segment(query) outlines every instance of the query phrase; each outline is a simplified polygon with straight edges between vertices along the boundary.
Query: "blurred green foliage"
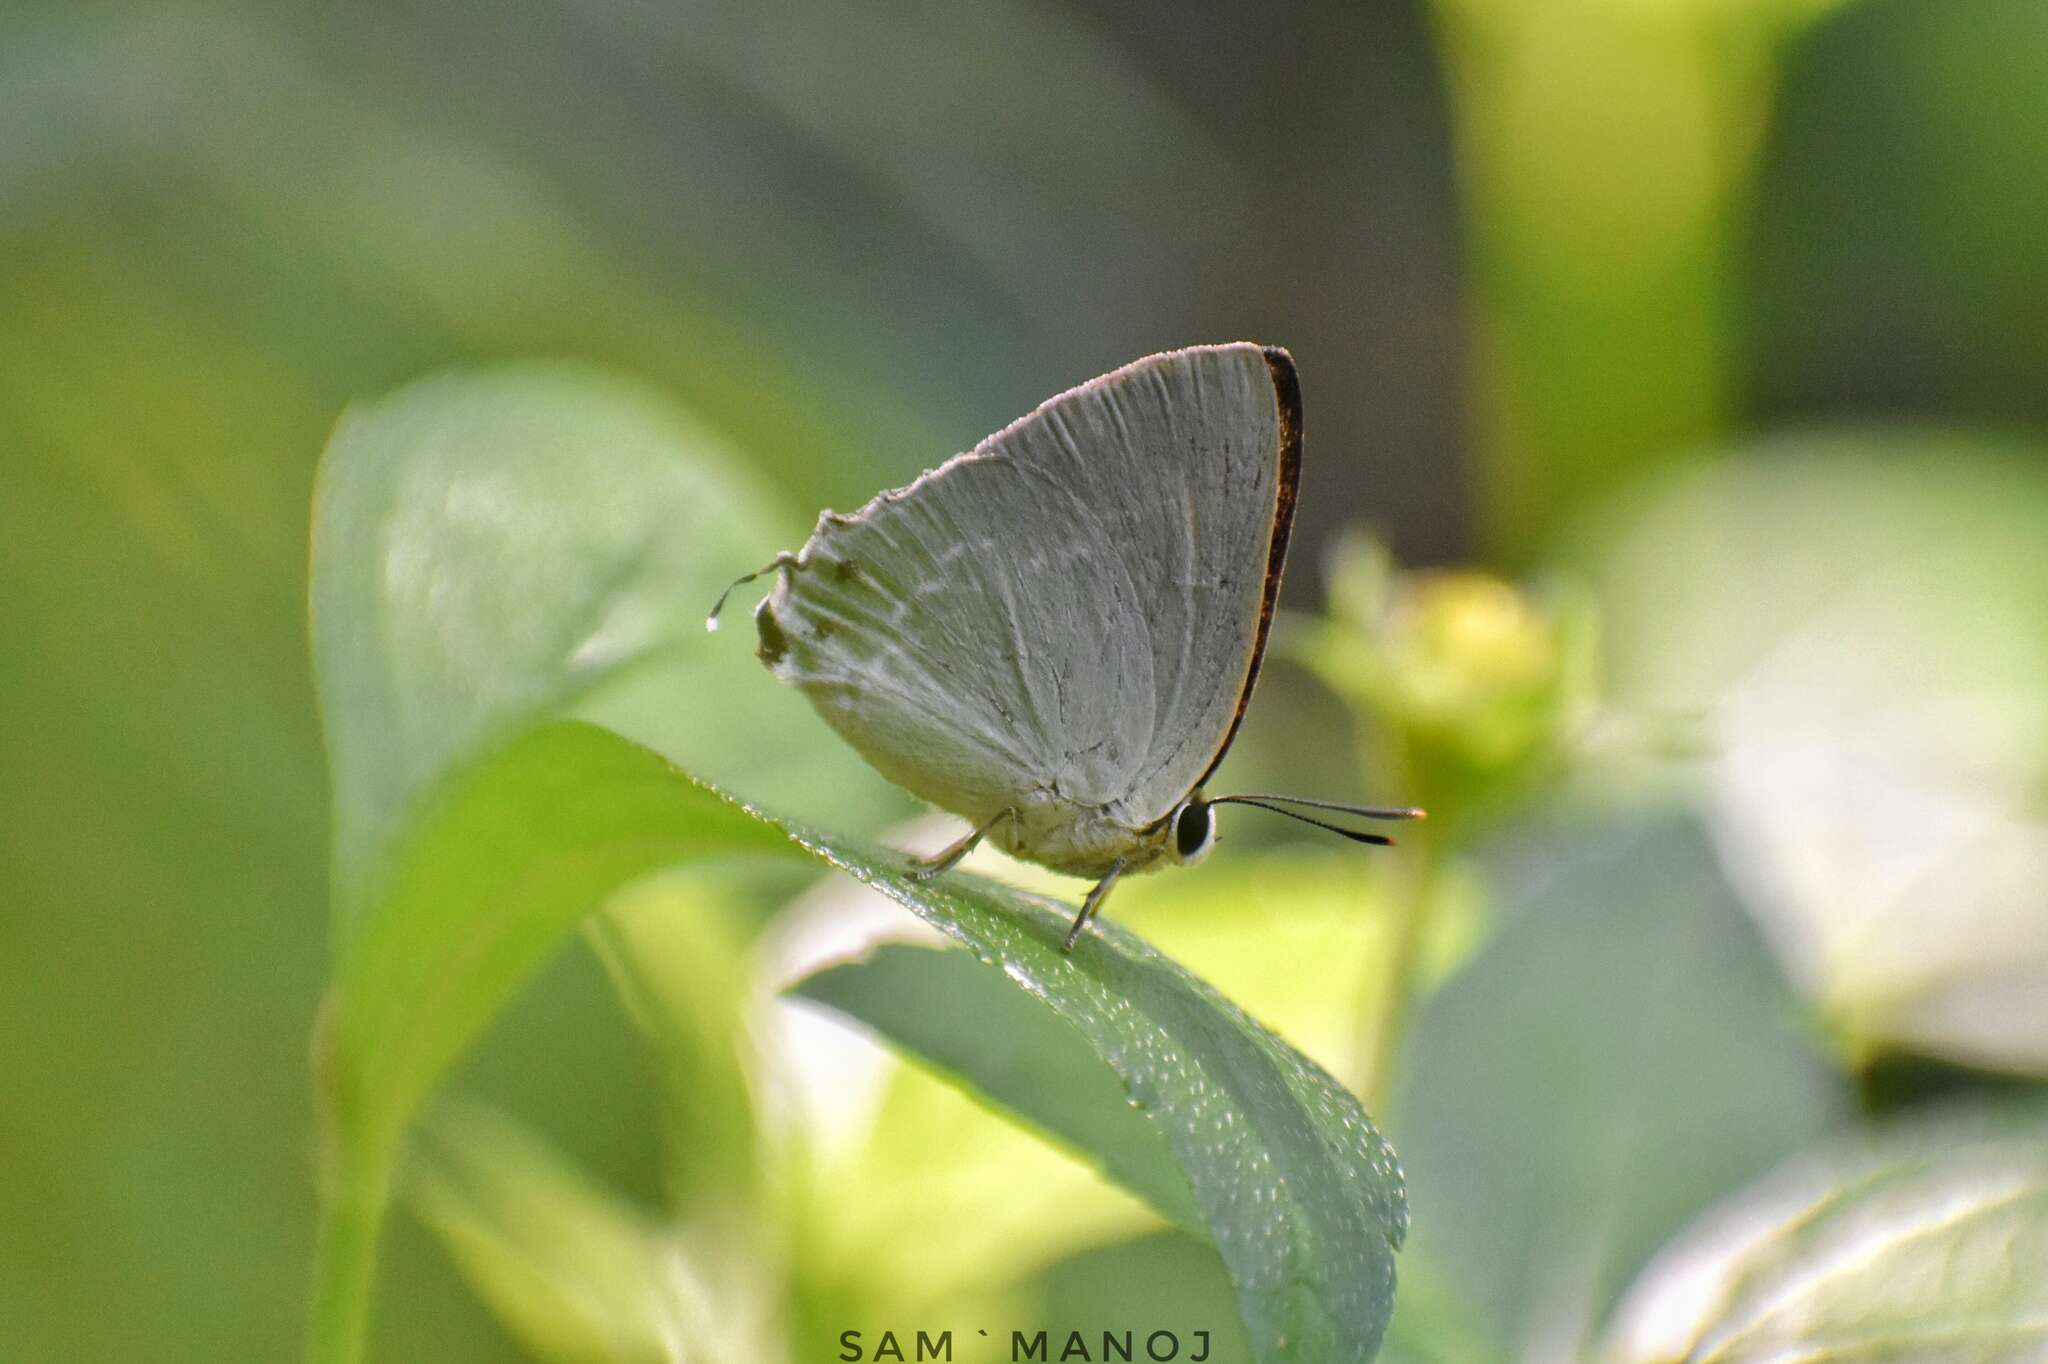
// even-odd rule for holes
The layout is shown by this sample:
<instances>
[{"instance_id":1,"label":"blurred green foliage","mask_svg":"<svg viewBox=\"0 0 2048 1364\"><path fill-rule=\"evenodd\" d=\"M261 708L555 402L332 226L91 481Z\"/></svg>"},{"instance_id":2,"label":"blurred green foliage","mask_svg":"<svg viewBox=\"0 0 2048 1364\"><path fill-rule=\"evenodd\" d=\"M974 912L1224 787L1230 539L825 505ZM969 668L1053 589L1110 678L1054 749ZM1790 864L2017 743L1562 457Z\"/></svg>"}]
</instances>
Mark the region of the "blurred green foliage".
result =
<instances>
[{"instance_id":1,"label":"blurred green foliage","mask_svg":"<svg viewBox=\"0 0 2048 1364\"><path fill-rule=\"evenodd\" d=\"M2022 1358L2037 1351L2043 1336L2041 1312L2048 1283L2048 1179L2040 1111L2034 1108L1961 1110L1936 1119L1896 1125L1828 1144L1738 1199L1664 1254L1656 1272L1625 1306L1602 1358L1617 1361L1707 1358L1739 1364L1800 1353L1829 1360Z\"/></svg>"},{"instance_id":2,"label":"blurred green foliage","mask_svg":"<svg viewBox=\"0 0 2048 1364\"><path fill-rule=\"evenodd\" d=\"M1759 935L1717 870L1711 850L1689 821L1667 817L1559 833L1573 849L1539 884L1505 891L1507 922L1468 966L1429 999L1415 1018L1396 1109L1419 1217L1414 1253L1457 1287L1464 1313L1491 1338L1561 1358L1584 1358L1609 1305L1649 1255L1726 1191L1756 1177L1843 1119L1849 1090L1804 1029Z\"/></svg>"},{"instance_id":3,"label":"blurred green foliage","mask_svg":"<svg viewBox=\"0 0 2048 1364\"><path fill-rule=\"evenodd\" d=\"M652 597L578 641L674 639L661 664L592 687L510 610L485 631L393 639L367 614L324 647L324 689L451 681L435 704L351 741L330 806L304 624L314 459L343 409L439 366L563 355L647 382L639 432L574 451L549 436L576 384L643 392L579 366L539 370L423 443L488 480L519 461L610 490L644 518L630 544L560 545L543 506L516 523L531 594L678 554L725 578L793 541L818 505L855 505L1074 381L1153 348L1247 334L1293 346L1307 382L1311 463L1289 605L1311 620L1336 527L1363 522L1436 573L1337 567L1313 675L1275 658L1233 770L1353 784L1360 798L1433 801L1445 831L1380 862L1260 839L1249 819L1202 870L1120 890L1117 914L1330 1069L1388 1096L1382 1120L1413 1167L1416 1233L1385 1358L1462 1361L1598 1348L1627 1361L1685 1357L1673 1340L1805 1346L1783 1317L1729 1327L1828 1250L1827 1225L1915 1227L1929 1196L2008 1188L1985 1243L1935 1242L1924 1261L1885 1257L1804 1316L1900 1353L1947 1307L2006 1322L2040 1306L1984 1268L1984 1244L2039 1248L2038 1177L2009 1139L1937 1123L1868 1156L1842 1086L1906 1054L1966 1095L1988 1070L2026 1091L2048 1070L2048 732L2042 729L2043 353L2048 344L2043 13L2025 0L1665 0L1298 7L1285 26L1228 6L1140 5L1092 14L1027 1L863 16L790 1L750 7L18 7L0 19L0 758L0 1085L0 1358L289 1358L304 1329L317 1169L306 1051L324 978L352 949L325 913L331 887L375 884L374 834L507 704L576 694L575 713L838 830L874 835L907 809L753 667L743 641L691 634L705 603ZM926 1311L1113 1324L1136 1303L1236 1338L1221 1264L1091 1170L920 1071L839 1036L870 1081L784 1093L826 1027L780 1046L783 934L843 903L780 912L808 873L756 868L640 888L585 925L457 1059L400 1188L437 1240L400 1217L384 1249L374 1359L733 1357ZM1835 1222L1713 1261L1726 1291L1675 1337L1690 1215L1764 1218L1812 1189L1848 1178ZM1677 802L1694 808L1712 847L1611 858L1613 827ZM1492 1272L1459 1191L1503 1190L1532 1278ZM1743 1136L1718 1163L1658 1120L1694 1112ZM1826 1123L1849 1130L1748 1192L1737 1186ZM430 603L475 585L435 570L437 528L409 582ZM1934 1273L1962 1286L1922 1313L1878 1312ZM1784 1087L1783 1125L1750 1111L1767 1084ZM1731 914L1754 915L1783 984ZM486 500L471 533L513 534ZM693 453L654 471L649 444Z\"/></svg>"}]
</instances>

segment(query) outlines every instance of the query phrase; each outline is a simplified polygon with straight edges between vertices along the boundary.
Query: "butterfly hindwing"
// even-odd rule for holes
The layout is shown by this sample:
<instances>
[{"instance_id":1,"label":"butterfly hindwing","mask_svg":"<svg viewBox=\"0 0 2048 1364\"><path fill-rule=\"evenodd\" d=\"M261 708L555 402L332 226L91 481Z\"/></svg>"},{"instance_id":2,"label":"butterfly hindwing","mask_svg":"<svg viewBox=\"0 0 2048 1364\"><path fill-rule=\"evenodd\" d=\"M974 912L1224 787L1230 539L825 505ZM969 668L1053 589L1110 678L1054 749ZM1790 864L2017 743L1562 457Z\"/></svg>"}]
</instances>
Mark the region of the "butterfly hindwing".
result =
<instances>
[{"instance_id":1,"label":"butterfly hindwing","mask_svg":"<svg viewBox=\"0 0 2048 1364\"><path fill-rule=\"evenodd\" d=\"M1162 820L1222 755L1255 672L1290 523L1299 450L1298 406L1286 355L1243 344L1182 350L1144 359L1066 393L903 489L881 495L852 516L825 515L760 611L763 659L804 691L827 720L886 776L931 802L976 820L1017 802L1054 800L1136 829Z\"/></svg>"}]
</instances>

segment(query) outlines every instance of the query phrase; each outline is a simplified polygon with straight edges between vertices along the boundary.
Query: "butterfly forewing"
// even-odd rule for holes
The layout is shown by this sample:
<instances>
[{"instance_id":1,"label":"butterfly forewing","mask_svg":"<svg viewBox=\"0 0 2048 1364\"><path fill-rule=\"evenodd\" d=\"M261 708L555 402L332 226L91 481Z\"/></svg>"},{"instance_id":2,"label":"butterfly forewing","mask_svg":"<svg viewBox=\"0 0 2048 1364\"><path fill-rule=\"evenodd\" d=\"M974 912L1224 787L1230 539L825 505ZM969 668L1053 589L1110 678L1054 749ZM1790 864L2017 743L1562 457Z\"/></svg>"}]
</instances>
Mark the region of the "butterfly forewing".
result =
<instances>
[{"instance_id":1,"label":"butterfly forewing","mask_svg":"<svg viewBox=\"0 0 2048 1364\"><path fill-rule=\"evenodd\" d=\"M929 801L976 820L1018 803L1060 802L1136 829L1161 821L1221 757L1255 671L1291 516L1298 440L1290 363L1247 343L1153 355L1058 397L967 453L849 516L826 515L760 612L763 660L805 691L826 719L885 775Z\"/></svg>"}]
</instances>

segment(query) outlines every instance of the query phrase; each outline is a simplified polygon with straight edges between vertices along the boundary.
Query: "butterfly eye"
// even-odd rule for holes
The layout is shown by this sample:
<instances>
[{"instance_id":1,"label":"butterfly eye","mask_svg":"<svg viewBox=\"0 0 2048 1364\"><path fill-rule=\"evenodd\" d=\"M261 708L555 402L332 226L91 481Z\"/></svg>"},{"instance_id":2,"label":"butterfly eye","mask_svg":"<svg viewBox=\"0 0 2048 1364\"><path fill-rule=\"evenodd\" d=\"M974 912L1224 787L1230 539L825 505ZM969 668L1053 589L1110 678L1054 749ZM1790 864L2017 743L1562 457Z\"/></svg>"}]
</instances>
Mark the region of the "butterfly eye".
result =
<instances>
[{"instance_id":1,"label":"butterfly eye","mask_svg":"<svg viewBox=\"0 0 2048 1364\"><path fill-rule=\"evenodd\" d=\"M1185 864L1197 863L1208 853L1214 842L1214 821L1209 805L1205 801L1191 800L1182 807L1175 821L1175 853L1177 860Z\"/></svg>"}]
</instances>

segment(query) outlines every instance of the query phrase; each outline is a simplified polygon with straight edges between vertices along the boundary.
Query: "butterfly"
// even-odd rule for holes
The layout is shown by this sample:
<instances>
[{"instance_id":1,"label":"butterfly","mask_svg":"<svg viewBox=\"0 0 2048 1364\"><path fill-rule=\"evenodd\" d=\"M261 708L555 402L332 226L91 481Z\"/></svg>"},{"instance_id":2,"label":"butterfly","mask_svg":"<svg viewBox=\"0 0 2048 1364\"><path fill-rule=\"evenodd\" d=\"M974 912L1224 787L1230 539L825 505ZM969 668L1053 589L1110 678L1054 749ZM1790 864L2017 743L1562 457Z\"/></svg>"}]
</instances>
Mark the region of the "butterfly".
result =
<instances>
[{"instance_id":1,"label":"butterfly","mask_svg":"<svg viewBox=\"0 0 2048 1364\"><path fill-rule=\"evenodd\" d=\"M1287 806L1388 821L1420 817L1421 810L1353 805L1257 792L1208 797L1203 789L1229 751L1257 682L1285 564L1299 482L1303 428L1296 366L1285 349L1237 343L1187 348L1145 357L1057 396L971 449L849 514L823 512L807 542L732 584L710 614L711 629L732 590L772 572L778 579L754 611L762 663L806 695L820 715L887 779L971 823L966 836L908 870L918 880L945 873L985 839L1023 860L1094 880L1064 942L1069 952L1120 876L1202 860L1215 841L1215 806L1237 803L1284 814L1362 843L1390 844L1388 836L1340 827Z\"/></svg>"}]
</instances>

